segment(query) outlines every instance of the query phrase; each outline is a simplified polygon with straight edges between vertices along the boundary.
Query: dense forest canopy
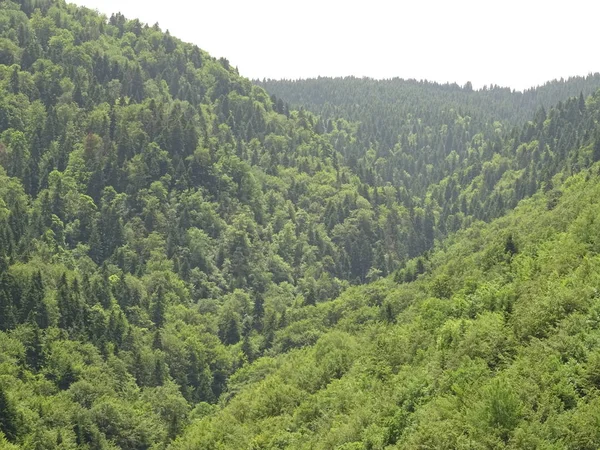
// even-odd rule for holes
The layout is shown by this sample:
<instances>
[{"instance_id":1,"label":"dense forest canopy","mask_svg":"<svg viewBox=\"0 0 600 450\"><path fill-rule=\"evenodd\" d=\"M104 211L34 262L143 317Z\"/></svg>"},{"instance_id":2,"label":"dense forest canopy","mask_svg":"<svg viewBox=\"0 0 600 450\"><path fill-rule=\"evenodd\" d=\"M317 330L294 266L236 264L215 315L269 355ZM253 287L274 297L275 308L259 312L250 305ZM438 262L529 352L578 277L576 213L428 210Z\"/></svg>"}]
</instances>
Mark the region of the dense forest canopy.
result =
<instances>
[{"instance_id":1,"label":"dense forest canopy","mask_svg":"<svg viewBox=\"0 0 600 450\"><path fill-rule=\"evenodd\" d=\"M470 83L460 86L455 83L442 84L425 80L403 79L398 78L379 80L368 78L347 77L339 78L320 77L315 79L295 80L252 80L256 84L264 87L271 93L295 106L317 111L327 117L345 117L362 122L368 120L367 111L373 113L372 122L383 122L392 120L386 110L376 110L377 106L384 106L395 112L402 118L411 113L429 121L427 114L435 111L434 105L440 109L453 109L471 111L478 121L501 121L520 126L524 121L531 120L540 107L547 109L566 99L581 94L585 96L592 94L600 87L600 72L586 75L550 81L541 86L521 91L494 85L475 90Z\"/></svg>"},{"instance_id":2,"label":"dense forest canopy","mask_svg":"<svg viewBox=\"0 0 600 450\"><path fill-rule=\"evenodd\" d=\"M294 84L269 81L258 87L228 63L159 29L116 14L109 17L57 0L21 0L0 3L0 447L34 449L329 448L515 447L596 448L600 438L585 427L597 411L596 400L594 224L600 139L600 79L597 75L554 82L522 94L495 87L483 91L428 83L347 79L307 81L307 89L293 97ZM521 373L537 360L544 364L541 374Z\"/></svg>"},{"instance_id":3,"label":"dense forest canopy","mask_svg":"<svg viewBox=\"0 0 600 450\"><path fill-rule=\"evenodd\" d=\"M598 342L600 338L598 287L600 280L597 218L600 211L600 166L596 163L592 169L568 178L557 176L553 188L521 203L516 210L489 224L479 223L448 240L426 261L425 273L414 282L398 284L390 278L347 290L336 301L321 303L308 312L315 344L272 357L264 357L240 370L231 378L228 392L218 409L192 424L171 448L178 450L209 448L377 449L479 449L502 448L597 449L600 439L597 423L600 412ZM291 323L286 333L300 334L300 326Z\"/></svg>"},{"instance_id":4,"label":"dense forest canopy","mask_svg":"<svg viewBox=\"0 0 600 450\"><path fill-rule=\"evenodd\" d=\"M305 108L319 115L328 130L336 119L343 118L356 124L356 141L350 146L346 141L335 147L344 154L349 165L368 183L404 185L412 195L423 195L431 185L456 173L456 165L472 164L476 158L470 152L483 137L498 152L514 135L515 129L530 121L539 126L548 117L547 110L569 99L578 96L580 103L600 87L600 73L581 77L573 77L566 80L555 80L537 88L519 92L496 86L473 90L469 82L464 86L403 79L375 80L367 78L322 78L303 80L273 80L253 81L258 85L264 87L272 94L298 108ZM449 167L444 166L449 158L453 165ZM483 155L485 162L492 155ZM523 141L529 141L532 136L528 135ZM575 142L566 146L577 146Z\"/></svg>"}]
</instances>

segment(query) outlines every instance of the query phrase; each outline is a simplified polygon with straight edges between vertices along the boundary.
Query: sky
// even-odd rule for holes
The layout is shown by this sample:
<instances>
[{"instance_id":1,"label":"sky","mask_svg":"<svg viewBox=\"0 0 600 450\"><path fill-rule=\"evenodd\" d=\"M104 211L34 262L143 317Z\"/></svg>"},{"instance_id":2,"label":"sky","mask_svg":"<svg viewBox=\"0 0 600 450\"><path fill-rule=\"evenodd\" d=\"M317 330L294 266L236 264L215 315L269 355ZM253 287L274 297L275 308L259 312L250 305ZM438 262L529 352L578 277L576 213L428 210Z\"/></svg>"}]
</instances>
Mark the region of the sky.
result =
<instances>
[{"instance_id":1,"label":"sky","mask_svg":"<svg viewBox=\"0 0 600 450\"><path fill-rule=\"evenodd\" d=\"M350 1L328 0L168 0L69 0L107 14L120 12L130 19L136 18L151 25L158 22L162 29L187 42L192 42L215 57L225 57L247 78L295 79L322 76L366 76L374 78L411 78L463 84L470 80L475 88L494 84L520 90L539 85L553 79L599 72L597 21L600 11L600 3L595 0L546 1L532 0L360 0Z\"/></svg>"}]
</instances>

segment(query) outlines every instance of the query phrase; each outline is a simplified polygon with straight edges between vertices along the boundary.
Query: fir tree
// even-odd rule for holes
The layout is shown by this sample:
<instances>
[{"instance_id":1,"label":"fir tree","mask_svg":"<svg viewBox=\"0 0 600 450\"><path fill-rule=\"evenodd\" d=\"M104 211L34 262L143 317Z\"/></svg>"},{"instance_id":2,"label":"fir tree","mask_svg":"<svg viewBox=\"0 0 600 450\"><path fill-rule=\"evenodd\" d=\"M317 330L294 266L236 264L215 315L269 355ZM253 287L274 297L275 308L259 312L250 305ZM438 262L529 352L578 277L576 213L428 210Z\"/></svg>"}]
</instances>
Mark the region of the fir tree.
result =
<instances>
[{"instance_id":1,"label":"fir tree","mask_svg":"<svg viewBox=\"0 0 600 450\"><path fill-rule=\"evenodd\" d=\"M17 415L15 410L3 387L0 384L0 432L1 430L10 442L15 442L17 437Z\"/></svg>"}]
</instances>

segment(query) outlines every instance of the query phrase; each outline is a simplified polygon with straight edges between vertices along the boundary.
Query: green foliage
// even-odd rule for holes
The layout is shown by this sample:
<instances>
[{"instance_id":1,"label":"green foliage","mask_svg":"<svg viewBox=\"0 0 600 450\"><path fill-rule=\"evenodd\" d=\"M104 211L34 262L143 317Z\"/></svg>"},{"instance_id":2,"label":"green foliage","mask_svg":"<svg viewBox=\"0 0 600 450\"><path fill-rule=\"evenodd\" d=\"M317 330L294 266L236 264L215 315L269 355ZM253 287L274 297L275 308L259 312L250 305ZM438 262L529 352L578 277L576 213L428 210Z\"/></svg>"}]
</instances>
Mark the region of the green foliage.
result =
<instances>
[{"instance_id":1,"label":"green foliage","mask_svg":"<svg viewBox=\"0 0 600 450\"><path fill-rule=\"evenodd\" d=\"M17 426L17 417L15 409L5 392L4 389L0 388L0 433L1 431L7 440L15 442L18 433Z\"/></svg>"},{"instance_id":2,"label":"green foliage","mask_svg":"<svg viewBox=\"0 0 600 450\"><path fill-rule=\"evenodd\" d=\"M361 90L378 85L370 80L338 80L343 99L327 88L328 105L295 109L239 75L226 59L216 59L160 30L116 14L110 17L57 0L25 0L0 4L0 446L38 449L317 448L531 447L571 442L573 448L597 448L597 358L598 215L597 161L599 94L569 99L598 85L597 75L553 83L523 94L420 83L381 82L381 94L364 95ZM487 226L479 221L499 217L530 196L517 211Z\"/></svg>"},{"instance_id":3,"label":"green foliage","mask_svg":"<svg viewBox=\"0 0 600 450\"><path fill-rule=\"evenodd\" d=\"M317 126L339 154L335 163L349 166L363 184L359 192L374 204L383 205L395 200L409 213L407 217L402 210L391 210L384 227L392 233L386 235L379 256L373 254L373 267L387 274L391 263L392 270L403 266L407 257L413 258L432 248L434 240L469 226L474 219L489 220L498 217L543 186L551 187L553 176L560 171L575 172L597 160L595 155L598 139L594 138L596 100L585 102L584 95L594 94L600 85L600 74L550 82L540 87L521 92L495 86L474 91L467 86L401 79L379 80L352 77L299 80L265 80L256 84L297 107L305 108L320 115ZM405 271L403 276L409 282L414 276ZM361 230L363 240L368 234ZM379 258L388 260L385 265Z\"/></svg>"},{"instance_id":4,"label":"green foliage","mask_svg":"<svg viewBox=\"0 0 600 450\"><path fill-rule=\"evenodd\" d=\"M598 311L596 287L600 278L597 262L600 253L590 239L590 221L600 213L598 167L594 167L554 185L563 192L554 209L548 210L546 193L540 192L501 219L460 232L429 256L428 269L416 281L399 284L386 280L348 290L336 300L309 308L293 317L286 329L277 332L277 337L288 335L309 316L313 332L319 335L314 344L282 355L262 358L237 373L230 383L230 397L214 414L191 426L173 445L174 449L221 445L227 448L250 448L254 445L305 448L594 448L600 444L595 425L598 413ZM258 398L282 405L268 409ZM370 307L380 310L375 315L364 315ZM287 394L287 403L277 396Z\"/></svg>"}]
</instances>

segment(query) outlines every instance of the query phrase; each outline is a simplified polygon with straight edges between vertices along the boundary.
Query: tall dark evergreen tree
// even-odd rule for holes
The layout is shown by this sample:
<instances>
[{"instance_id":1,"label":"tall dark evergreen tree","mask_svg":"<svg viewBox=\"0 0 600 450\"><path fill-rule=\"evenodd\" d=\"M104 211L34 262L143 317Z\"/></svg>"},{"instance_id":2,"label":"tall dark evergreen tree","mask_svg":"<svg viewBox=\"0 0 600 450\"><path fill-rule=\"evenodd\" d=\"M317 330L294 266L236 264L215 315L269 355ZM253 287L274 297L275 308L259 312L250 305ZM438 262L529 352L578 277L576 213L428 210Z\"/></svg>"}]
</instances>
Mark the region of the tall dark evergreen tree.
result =
<instances>
[{"instance_id":1,"label":"tall dark evergreen tree","mask_svg":"<svg viewBox=\"0 0 600 450\"><path fill-rule=\"evenodd\" d=\"M163 287L159 286L156 292L152 308L152 319L156 328L159 329L163 327L166 320L165 316L166 306L166 301Z\"/></svg>"},{"instance_id":2,"label":"tall dark evergreen tree","mask_svg":"<svg viewBox=\"0 0 600 450\"><path fill-rule=\"evenodd\" d=\"M15 442L17 437L17 415L14 407L7 395L3 387L0 384L0 432L1 430L10 442Z\"/></svg>"}]
</instances>

